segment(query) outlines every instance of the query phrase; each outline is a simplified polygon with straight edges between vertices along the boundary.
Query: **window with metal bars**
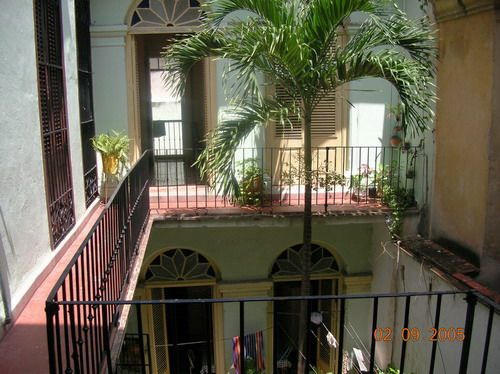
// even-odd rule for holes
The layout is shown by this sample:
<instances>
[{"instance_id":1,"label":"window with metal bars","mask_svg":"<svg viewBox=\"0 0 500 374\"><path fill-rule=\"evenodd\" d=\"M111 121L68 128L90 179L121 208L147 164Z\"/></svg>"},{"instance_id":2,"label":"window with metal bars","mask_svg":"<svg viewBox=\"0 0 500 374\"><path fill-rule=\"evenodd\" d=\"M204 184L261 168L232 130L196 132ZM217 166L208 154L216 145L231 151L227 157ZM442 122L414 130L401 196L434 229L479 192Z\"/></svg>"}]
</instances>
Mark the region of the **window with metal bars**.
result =
<instances>
[{"instance_id":1,"label":"window with metal bars","mask_svg":"<svg viewBox=\"0 0 500 374\"><path fill-rule=\"evenodd\" d=\"M98 196L98 177L96 159L96 154L91 145L90 139L95 135L95 128L93 108L92 85L91 54L90 31L90 7L89 0L75 0L75 7L76 28L77 40L78 62L78 85L79 91L80 121L82 148L84 179L86 206L88 207Z\"/></svg>"},{"instance_id":2,"label":"window with metal bars","mask_svg":"<svg viewBox=\"0 0 500 374\"><path fill-rule=\"evenodd\" d=\"M50 233L52 247L56 247L75 224L75 214L69 148L64 78L61 17L60 0L34 0L37 63L38 73L38 87L43 157Z\"/></svg>"}]
</instances>

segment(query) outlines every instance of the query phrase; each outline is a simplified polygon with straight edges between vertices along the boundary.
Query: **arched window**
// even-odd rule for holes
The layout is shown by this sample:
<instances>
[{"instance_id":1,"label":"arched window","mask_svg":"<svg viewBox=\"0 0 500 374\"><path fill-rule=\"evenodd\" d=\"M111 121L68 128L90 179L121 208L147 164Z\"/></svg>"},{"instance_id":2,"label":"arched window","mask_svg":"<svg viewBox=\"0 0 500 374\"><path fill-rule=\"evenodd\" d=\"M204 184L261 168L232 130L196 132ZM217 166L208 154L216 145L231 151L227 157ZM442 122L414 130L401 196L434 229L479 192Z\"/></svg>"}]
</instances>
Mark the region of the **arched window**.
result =
<instances>
[{"instance_id":1,"label":"arched window","mask_svg":"<svg viewBox=\"0 0 500 374\"><path fill-rule=\"evenodd\" d=\"M206 258L198 253L188 249L176 248L165 252L157 256L150 264L146 272L145 279L148 281L175 281L190 280L213 279L217 277L214 269Z\"/></svg>"},{"instance_id":2,"label":"arched window","mask_svg":"<svg viewBox=\"0 0 500 374\"><path fill-rule=\"evenodd\" d=\"M298 244L284 250L277 259L274 264L271 273L272 276L294 276L302 274L301 251L303 244ZM312 244L311 253L311 274L335 274L339 272L339 267L335 258L329 250L316 244Z\"/></svg>"},{"instance_id":3,"label":"arched window","mask_svg":"<svg viewBox=\"0 0 500 374\"><path fill-rule=\"evenodd\" d=\"M190 26L198 26L201 24L200 20L203 14L200 7L200 1L194 0L142 0L133 12L130 21L130 26L132 29L151 28L175 27Z\"/></svg>"}]
</instances>

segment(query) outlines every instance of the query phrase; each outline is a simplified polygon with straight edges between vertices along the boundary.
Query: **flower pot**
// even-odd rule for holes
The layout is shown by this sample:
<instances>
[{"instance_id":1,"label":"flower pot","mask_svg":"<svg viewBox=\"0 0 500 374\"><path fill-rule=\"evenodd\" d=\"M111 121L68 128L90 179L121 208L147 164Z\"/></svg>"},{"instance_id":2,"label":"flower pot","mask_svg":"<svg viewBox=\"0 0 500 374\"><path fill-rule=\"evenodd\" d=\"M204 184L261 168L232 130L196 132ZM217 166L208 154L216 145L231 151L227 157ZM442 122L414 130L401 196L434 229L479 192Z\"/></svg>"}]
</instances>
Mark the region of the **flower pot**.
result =
<instances>
[{"instance_id":1,"label":"flower pot","mask_svg":"<svg viewBox=\"0 0 500 374\"><path fill-rule=\"evenodd\" d=\"M396 147L400 145L401 143L401 138L399 136L395 135L393 135L392 137L391 135L390 142L391 146Z\"/></svg>"},{"instance_id":2,"label":"flower pot","mask_svg":"<svg viewBox=\"0 0 500 374\"><path fill-rule=\"evenodd\" d=\"M119 160L117 156L111 155L106 155L102 154L101 153L102 157L103 170L105 174L116 175L118 172L118 168Z\"/></svg>"}]
</instances>

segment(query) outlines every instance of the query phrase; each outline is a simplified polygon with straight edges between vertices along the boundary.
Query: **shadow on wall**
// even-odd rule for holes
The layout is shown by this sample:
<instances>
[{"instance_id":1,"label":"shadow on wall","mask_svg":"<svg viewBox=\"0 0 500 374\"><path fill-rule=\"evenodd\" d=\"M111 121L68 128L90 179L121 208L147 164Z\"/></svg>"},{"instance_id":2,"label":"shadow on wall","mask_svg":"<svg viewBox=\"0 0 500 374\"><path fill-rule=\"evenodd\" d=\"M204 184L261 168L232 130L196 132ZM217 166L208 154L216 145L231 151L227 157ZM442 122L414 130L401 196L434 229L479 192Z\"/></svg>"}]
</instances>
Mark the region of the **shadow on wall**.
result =
<instances>
[{"instance_id":1,"label":"shadow on wall","mask_svg":"<svg viewBox=\"0 0 500 374\"><path fill-rule=\"evenodd\" d=\"M9 272L7 259L4 242L7 242L9 247L13 249L13 243L7 228L2 209L0 206L0 292L1 290L0 297L1 304L0 313L0 338L3 334L3 327L11 322L11 301L10 296L11 294L9 284Z\"/></svg>"}]
</instances>

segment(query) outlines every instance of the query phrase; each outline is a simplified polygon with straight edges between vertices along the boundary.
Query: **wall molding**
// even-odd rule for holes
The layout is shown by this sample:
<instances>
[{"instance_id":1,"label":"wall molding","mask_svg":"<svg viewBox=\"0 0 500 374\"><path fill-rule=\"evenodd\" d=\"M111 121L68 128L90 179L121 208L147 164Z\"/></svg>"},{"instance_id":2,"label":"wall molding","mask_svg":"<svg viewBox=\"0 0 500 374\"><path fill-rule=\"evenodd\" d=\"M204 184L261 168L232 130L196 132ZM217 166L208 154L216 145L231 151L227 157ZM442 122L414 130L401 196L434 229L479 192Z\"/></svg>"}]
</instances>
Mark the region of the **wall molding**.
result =
<instances>
[{"instance_id":1,"label":"wall molding","mask_svg":"<svg viewBox=\"0 0 500 374\"><path fill-rule=\"evenodd\" d=\"M440 23L472 15L483 12L495 10L500 10L500 1L496 0L431 0L434 10L434 12L437 22Z\"/></svg>"}]
</instances>

